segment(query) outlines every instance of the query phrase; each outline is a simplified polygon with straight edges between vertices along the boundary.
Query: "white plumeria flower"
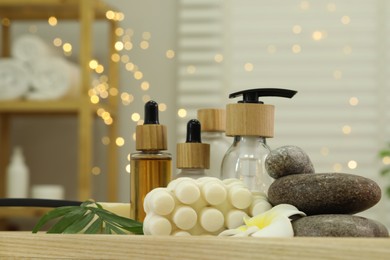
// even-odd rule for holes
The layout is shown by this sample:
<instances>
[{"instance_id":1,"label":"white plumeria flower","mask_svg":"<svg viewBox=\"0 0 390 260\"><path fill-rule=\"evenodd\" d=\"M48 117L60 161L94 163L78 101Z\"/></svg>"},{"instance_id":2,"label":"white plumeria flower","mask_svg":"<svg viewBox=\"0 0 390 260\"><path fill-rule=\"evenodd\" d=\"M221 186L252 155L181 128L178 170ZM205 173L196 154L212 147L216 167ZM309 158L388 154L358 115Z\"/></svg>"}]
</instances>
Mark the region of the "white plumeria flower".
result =
<instances>
[{"instance_id":1,"label":"white plumeria flower","mask_svg":"<svg viewBox=\"0 0 390 260\"><path fill-rule=\"evenodd\" d=\"M240 227L236 229L232 229L226 230L220 233L219 236L227 236L244 237L248 236L259 237L293 237L294 234L291 222L290 217L294 215L307 216L304 212L298 210L295 206L288 204L280 204L265 212L251 218L244 218L245 225Z\"/></svg>"}]
</instances>

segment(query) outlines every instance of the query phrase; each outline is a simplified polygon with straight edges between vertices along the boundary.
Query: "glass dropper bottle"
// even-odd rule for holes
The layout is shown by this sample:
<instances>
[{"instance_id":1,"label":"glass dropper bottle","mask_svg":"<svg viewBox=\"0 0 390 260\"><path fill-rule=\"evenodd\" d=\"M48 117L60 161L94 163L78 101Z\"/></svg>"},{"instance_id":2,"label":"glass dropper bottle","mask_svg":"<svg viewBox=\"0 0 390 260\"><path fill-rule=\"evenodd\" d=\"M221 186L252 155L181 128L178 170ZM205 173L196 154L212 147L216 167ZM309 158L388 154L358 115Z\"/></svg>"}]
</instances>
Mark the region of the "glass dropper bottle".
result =
<instances>
[{"instance_id":1,"label":"glass dropper bottle","mask_svg":"<svg viewBox=\"0 0 390 260\"><path fill-rule=\"evenodd\" d=\"M189 177L195 179L206 176L205 169L208 169L210 164L210 145L201 142L201 125L199 121L195 119L188 120L187 126L186 143L177 143L177 156L176 167L181 170L176 176L175 178L184 177Z\"/></svg>"},{"instance_id":2,"label":"glass dropper bottle","mask_svg":"<svg viewBox=\"0 0 390 260\"><path fill-rule=\"evenodd\" d=\"M166 187L171 180L172 168L172 157L170 153L163 151L167 149L167 135L166 126L159 124L158 109L158 104L154 101L150 101L145 104L144 124L136 126L136 148L137 152L130 154L130 163L131 169L130 173L131 177L131 218L142 222L146 215L143 208L143 204L146 194L155 188L160 187Z\"/></svg>"}]
</instances>

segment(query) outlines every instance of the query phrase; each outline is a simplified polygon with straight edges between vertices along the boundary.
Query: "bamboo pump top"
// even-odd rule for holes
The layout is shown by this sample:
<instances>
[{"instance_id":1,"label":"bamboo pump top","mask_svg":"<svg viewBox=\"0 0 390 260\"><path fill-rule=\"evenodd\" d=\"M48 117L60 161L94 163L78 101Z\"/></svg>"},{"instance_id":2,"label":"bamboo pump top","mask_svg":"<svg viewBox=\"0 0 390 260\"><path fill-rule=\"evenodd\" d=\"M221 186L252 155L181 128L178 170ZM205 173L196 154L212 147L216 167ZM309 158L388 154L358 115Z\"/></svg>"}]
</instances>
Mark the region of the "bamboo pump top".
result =
<instances>
[{"instance_id":1,"label":"bamboo pump top","mask_svg":"<svg viewBox=\"0 0 390 260\"><path fill-rule=\"evenodd\" d=\"M226 109L206 108L204 109L199 109L197 112L197 117L201 124L201 131L212 132L224 132L226 128Z\"/></svg>"},{"instance_id":2,"label":"bamboo pump top","mask_svg":"<svg viewBox=\"0 0 390 260\"><path fill-rule=\"evenodd\" d=\"M177 154L176 167L180 169L210 169L210 145L205 143L201 143L201 125L199 121L195 119L193 119L187 122L187 128L186 143L177 143Z\"/></svg>"},{"instance_id":3,"label":"bamboo pump top","mask_svg":"<svg viewBox=\"0 0 390 260\"><path fill-rule=\"evenodd\" d=\"M226 136L257 136L270 138L274 136L274 105L265 104L259 100L259 97L271 96L278 97L292 98L297 92L293 90L273 88L262 88L258 89L252 89L236 92L229 95L229 98L233 98L241 96L244 98L236 104L228 104L226 107Z\"/></svg>"},{"instance_id":4,"label":"bamboo pump top","mask_svg":"<svg viewBox=\"0 0 390 260\"><path fill-rule=\"evenodd\" d=\"M165 125L159 124L159 119L158 104L154 101L150 100L145 104L144 119L144 125L137 125L136 130L136 150L141 151L150 151L167 150L167 130Z\"/></svg>"}]
</instances>

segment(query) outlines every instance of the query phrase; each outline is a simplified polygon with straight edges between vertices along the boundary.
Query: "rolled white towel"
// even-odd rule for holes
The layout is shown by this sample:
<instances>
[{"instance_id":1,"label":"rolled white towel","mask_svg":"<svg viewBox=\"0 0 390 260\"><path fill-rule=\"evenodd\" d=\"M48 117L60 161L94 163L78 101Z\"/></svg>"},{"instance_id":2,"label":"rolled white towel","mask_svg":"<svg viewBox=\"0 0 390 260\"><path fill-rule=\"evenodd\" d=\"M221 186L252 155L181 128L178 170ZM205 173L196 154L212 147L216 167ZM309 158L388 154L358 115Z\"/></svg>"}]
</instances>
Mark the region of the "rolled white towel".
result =
<instances>
[{"instance_id":1,"label":"rolled white towel","mask_svg":"<svg viewBox=\"0 0 390 260\"><path fill-rule=\"evenodd\" d=\"M49 57L45 58L42 58L31 63L32 88L27 95L27 99L36 100L56 99L66 97L76 97L79 93L78 89L80 80L80 72L78 66L77 66L62 58L58 57Z\"/></svg>"},{"instance_id":2,"label":"rolled white towel","mask_svg":"<svg viewBox=\"0 0 390 260\"><path fill-rule=\"evenodd\" d=\"M52 48L43 40L39 36L32 34L26 34L17 38L14 42L11 49L11 53L13 57L20 60L25 62L29 62L40 59L43 57L53 56L54 52Z\"/></svg>"},{"instance_id":3,"label":"rolled white towel","mask_svg":"<svg viewBox=\"0 0 390 260\"><path fill-rule=\"evenodd\" d=\"M0 100L4 100L17 99L23 97L28 91L31 80L30 76L28 71L22 62L18 60L9 58L0 59Z\"/></svg>"}]
</instances>

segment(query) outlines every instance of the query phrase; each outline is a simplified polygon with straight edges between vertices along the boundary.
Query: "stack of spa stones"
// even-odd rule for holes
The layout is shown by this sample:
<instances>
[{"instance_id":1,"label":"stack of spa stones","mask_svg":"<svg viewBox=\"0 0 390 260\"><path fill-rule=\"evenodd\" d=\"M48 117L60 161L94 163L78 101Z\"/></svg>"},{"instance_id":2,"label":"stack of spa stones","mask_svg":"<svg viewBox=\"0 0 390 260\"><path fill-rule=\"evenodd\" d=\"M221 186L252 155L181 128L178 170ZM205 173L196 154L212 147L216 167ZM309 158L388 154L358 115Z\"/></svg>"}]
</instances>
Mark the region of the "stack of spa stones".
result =
<instances>
[{"instance_id":1,"label":"stack of spa stones","mask_svg":"<svg viewBox=\"0 0 390 260\"><path fill-rule=\"evenodd\" d=\"M381 199L381 188L373 181L361 176L342 173L315 173L313 165L309 157L301 148L294 146L283 146L271 152L266 160L266 168L269 175L275 179L268 191L268 197L269 201L273 206L285 203L293 205L302 211L306 213L307 216L292 221L295 236L323 236L346 237L388 237L389 235L387 228L379 222L362 217L354 215L374 206Z\"/></svg>"}]
</instances>

